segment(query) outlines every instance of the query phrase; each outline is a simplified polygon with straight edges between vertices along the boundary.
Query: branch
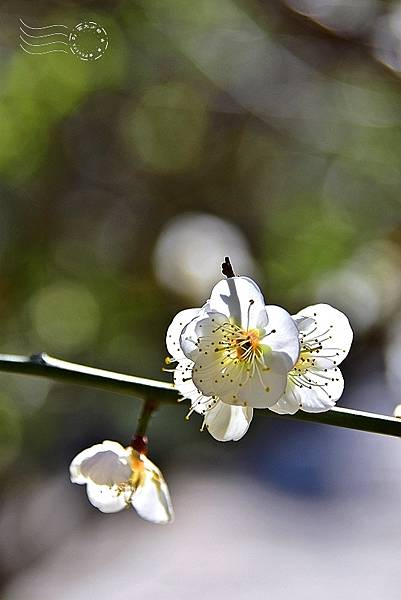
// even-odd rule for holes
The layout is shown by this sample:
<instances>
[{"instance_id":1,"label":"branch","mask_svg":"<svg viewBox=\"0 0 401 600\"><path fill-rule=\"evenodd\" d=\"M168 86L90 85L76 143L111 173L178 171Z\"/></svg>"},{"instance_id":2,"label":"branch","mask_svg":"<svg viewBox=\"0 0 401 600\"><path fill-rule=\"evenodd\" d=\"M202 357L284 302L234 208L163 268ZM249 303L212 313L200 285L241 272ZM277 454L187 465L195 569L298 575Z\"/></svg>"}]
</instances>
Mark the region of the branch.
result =
<instances>
[{"instance_id":1,"label":"branch","mask_svg":"<svg viewBox=\"0 0 401 600\"><path fill-rule=\"evenodd\" d=\"M51 357L44 353L40 353L31 357L0 354L0 371L50 378L58 381L92 387L145 399L150 395L154 396L157 389L157 400L164 403L177 403L177 391L171 383L137 377L76 364ZM327 412L319 413L308 413L300 411L293 415L279 415L271 411L258 409L257 413L271 418L284 418L290 420L311 422L341 427L368 432L401 437L401 419L371 413L336 407Z\"/></svg>"},{"instance_id":2,"label":"branch","mask_svg":"<svg viewBox=\"0 0 401 600\"><path fill-rule=\"evenodd\" d=\"M157 389L158 400L165 402L175 403L174 393L176 388L171 383L142 378L81 365L50 357L45 352L29 357L25 356L0 354L0 371L50 378L58 381L107 390L117 393L146 399L152 389Z\"/></svg>"}]
</instances>

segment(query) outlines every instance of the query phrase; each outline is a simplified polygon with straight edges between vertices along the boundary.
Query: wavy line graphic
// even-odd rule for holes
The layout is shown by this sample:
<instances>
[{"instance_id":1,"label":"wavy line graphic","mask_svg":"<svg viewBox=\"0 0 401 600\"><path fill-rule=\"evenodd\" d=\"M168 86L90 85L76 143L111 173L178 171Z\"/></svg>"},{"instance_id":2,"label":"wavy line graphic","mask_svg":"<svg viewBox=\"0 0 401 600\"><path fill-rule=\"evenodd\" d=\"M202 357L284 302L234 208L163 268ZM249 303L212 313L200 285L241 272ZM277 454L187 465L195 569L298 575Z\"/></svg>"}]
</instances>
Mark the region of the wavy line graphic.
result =
<instances>
[{"instance_id":1,"label":"wavy line graphic","mask_svg":"<svg viewBox=\"0 0 401 600\"><path fill-rule=\"evenodd\" d=\"M35 39L42 38L46 38L52 36L58 36L56 35L67 37L68 39L68 34L57 32L44 35L31 35L25 32L21 26L20 29L20 30L25 36L30 37Z\"/></svg>"},{"instance_id":2,"label":"wavy line graphic","mask_svg":"<svg viewBox=\"0 0 401 600\"><path fill-rule=\"evenodd\" d=\"M69 28L65 25L51 25L43 27L32 27L28 25L20 18L19 20L22 25L23 25L29 29L34 30L39 30L48 29L54 27L59 27L67 29Z\"/></svg>"},{"instance_id":3,"label":"wavy line graphic","mask_svg":"<svg viewBox=\"0 0 401 600\"><path fill-rule=\"evenodd\" d=\"M51 25L43 27L32 27L25 23L20 17L20 34L19 36L21 49L28 54L36 54L40 55L57 52L68 53L67 49L60 47L63 46L69 46L67 42L61 39L57 40L54 40L54 36L58 36L68 38L68 34L63 31L54 32L50 32L44 35L40 33L35 34L25 31L26 28L32 32L42 32L46 30L57 28L65 30L70 29L64 25ZM29 41L25 38L29 38L38 42L36 44ZM61 46L58 48L51 48L52 45L56 45ZM32 50L37 48L37 50Z\"/></svg>"}]
</instances>

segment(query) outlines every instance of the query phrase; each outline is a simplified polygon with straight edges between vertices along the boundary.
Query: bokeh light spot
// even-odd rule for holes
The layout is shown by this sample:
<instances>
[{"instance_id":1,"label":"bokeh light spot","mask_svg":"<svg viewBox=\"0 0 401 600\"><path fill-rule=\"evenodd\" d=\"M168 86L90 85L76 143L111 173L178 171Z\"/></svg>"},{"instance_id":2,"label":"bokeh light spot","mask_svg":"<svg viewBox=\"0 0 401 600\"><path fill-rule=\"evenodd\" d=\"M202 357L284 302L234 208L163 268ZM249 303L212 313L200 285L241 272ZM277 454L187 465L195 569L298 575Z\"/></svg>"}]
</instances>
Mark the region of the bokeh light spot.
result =
<instances>
[{"instance_id":1,"label":"bokeh light spot","mask_svg":"<svg viewBox=\"0 0 401 600\"><path fill-rule=\"evenodd\" d=\"M157 278L163 286L198 302L203 302L210 293L211 288L222 276L220 270L220 264L226 254L230 256L235 271L237 275L245 274L249 276L256 272L247 242L242 233L234 224L213 215L198 213L188 213L179 215L168 222L162 231L156 245L154 253L154 266Z\"/></svg>"}]
</instances>

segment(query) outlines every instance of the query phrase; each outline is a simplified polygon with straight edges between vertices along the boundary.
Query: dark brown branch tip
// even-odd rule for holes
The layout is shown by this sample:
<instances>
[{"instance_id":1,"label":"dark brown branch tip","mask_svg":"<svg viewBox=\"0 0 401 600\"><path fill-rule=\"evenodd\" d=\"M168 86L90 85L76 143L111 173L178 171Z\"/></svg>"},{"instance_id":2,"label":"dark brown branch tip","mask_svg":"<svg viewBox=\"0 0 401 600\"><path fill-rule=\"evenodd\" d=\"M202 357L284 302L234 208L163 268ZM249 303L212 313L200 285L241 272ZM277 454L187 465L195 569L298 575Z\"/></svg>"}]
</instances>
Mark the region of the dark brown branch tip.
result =
<instances>
[{"instance_id":1,"label":"dark brown branch tip","mask_svg":"<svg viewBox=\"0 0 401 600\"><path fill-rule=\"evenodd\" d=\"M232 267L229 257L225 257L223 264L222 262L221 268L222 272L225 277L230 278L235 277L235 274Z\"/></svg>"},{"instance_id":2,"label":"dark brown branch tip","mask_svg":"<svg viewBox=\"0 0 401 600\"><path fill-rule=\"evenodd\" d=\"M147 454L148 450L148 439L146 435L140 436L142 435L135 435L132 439L130 445L130 446L140 454Z\"/></svg>"}]
</instances>

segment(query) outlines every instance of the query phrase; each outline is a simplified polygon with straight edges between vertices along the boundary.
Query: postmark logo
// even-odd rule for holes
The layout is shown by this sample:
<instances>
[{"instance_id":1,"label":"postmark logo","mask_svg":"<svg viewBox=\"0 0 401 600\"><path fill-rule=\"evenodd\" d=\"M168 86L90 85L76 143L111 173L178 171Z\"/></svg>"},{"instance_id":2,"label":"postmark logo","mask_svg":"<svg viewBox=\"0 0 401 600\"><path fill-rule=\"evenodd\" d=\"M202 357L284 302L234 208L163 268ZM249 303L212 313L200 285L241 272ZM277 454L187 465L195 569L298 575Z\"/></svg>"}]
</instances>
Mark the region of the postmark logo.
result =
<instances>
[{"instance_id":1,"label":"postmark logo","mask_svg":"<svg viewBox=\"0 0 401 600\"><path fill-rule=\"evenodd\" d=\"M94 61L100 59L107 50L109 43L108 35L104 27L93 21L83 21L75 26L71 29L65 25L50 25L42 27L32 27L20 19L20 46L22 50L28 54L35 55L40 55L54 53L71 53L82 61Z\"/></svg>"},{"instance_id":2,"label":"postmark logo","mask_svg":"<svg viewBox=\"0 0 401 600\"><path fill-rule=\"evenodd\" d=\"M99 25L95 22L90 21L88 22L85 21L75 26L69 35L69 44L71 52L83 60L96 60L102 57L108 46L108 35L104 28Z\"/></svg>"}]
</instances>

